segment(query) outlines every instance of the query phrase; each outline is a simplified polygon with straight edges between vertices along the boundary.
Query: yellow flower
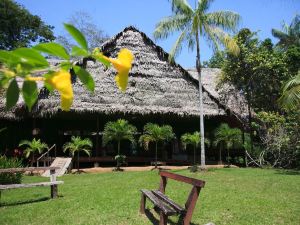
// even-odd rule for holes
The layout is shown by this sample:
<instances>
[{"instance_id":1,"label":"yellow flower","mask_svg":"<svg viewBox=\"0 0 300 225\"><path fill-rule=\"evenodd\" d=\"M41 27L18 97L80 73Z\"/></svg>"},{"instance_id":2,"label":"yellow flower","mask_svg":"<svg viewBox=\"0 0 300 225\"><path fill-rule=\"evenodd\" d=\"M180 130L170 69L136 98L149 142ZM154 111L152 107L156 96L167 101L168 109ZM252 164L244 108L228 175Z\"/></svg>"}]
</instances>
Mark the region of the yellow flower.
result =
<instances>
[{"instance_id":1,"label":"yellow flower","mask_svg":"<svg viewBox=\"0 0 300 225\"><path fill-rule=\"evenodd\" d=\"M43 81L46 79L43 77L37 77L27 76L25 79L28 81Z\"/></svg>"},{"instance_id":2,"label":"yellow flower","mask_svg":"<svg viewBox=\"0 0 300 225\"><path fill-rule=\"evenodd\" d=\"M46 79L47 84L48 83L56 89L57 89L61 96L61 106L62 110L69 111L73 101L73 93L71 81L71 77L70 73L64 70L60 70L60 71L55 72L51 77Z\"/></svg>"},{"instance_id":3,"label":"yellow flower","mask_svg":"<svg viewBox=\"0 0 300 225\"><path fill-rule=\"evenodd\" d=\"M130 50L126 49L121 49L119 53L118 54L118 58L114 59L103 56L103 58L112 63L115 68L118 72L118 73L115 78L117 85L122 91L125 91L128 83L128 74L132 66L132 62L134 57Z\"/></svg>"}]
</instances>

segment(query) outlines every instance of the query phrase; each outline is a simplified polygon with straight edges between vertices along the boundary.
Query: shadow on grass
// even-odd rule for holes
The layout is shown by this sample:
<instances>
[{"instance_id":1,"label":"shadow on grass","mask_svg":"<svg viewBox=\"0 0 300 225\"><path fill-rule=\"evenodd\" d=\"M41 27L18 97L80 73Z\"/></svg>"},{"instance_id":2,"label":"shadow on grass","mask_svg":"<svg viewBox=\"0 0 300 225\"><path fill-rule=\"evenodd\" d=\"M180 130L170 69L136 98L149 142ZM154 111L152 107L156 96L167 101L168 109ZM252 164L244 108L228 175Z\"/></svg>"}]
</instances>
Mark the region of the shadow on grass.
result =
<instances>
[{"instance_id":1,"label":"shadow on grass","mask_svg":"<svg viewBox=\"0 0 300 225\"><path fill-rule=\"evenodd\" d=\"M276 174L285 175L300 175L300 170L291 170L277 169L276 172Z\"/></svg>"},{"instance_id":2,"label":"shadow on grass","mask_svg":"<svg viewBox=\"0 0 300 225\"><path fill-rule=\"evenodd\" d=\"M146 209L145 210L145 214L150 221L153 225L159 225L159 219L156 218L151 211L152 210ZM172 220L168 219L168 224L173 225L177 225L181 223L170 221ZM190 225L198 225L200 224L196 224L191 222Z\"/></svg>"},{"instance_id":3,"label":"shadow on grass","mask_svg":"<svg viewBox=\"0 0 300 225\"><path fill-rule=\"evenodd\" d=\"M10 203L6 203L4 202L5 203L0 202L0 207L9 206L14 206L28 204L41 202L50 200L52 198L48 197L41 197L43 198L35 199L28 200L15 202Z\"/></svg>"}]
</instances>

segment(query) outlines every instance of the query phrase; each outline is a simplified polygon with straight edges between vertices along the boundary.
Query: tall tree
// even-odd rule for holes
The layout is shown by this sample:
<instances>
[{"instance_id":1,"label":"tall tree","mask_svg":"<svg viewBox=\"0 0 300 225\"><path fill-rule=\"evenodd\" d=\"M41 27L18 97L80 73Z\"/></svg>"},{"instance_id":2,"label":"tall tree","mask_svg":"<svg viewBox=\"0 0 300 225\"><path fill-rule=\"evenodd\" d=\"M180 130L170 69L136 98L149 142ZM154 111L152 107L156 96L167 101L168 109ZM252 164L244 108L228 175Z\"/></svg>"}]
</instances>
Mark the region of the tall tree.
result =
<instances>
[{"instance_id":1,"label":"tall tree","mask_svg":"<svg viewBox=\"0 0 300 225\"><path fill-rule=\"evenodd\" d=\"M64 152L69 151L73 158L77 152L77 172L79 172L79 153L82 152L86 153L89 157L90 156L90 152L93 145L90 139L88 138L83 139L80 137L71 136L71 141L64 144L63 149Z\"/></svg>"},{"instance_id":2,"label":"tall tree","mask_svg":"<svg viewBox=\"0 0 300 225\"><path fill-rule=\"evenodd\" d=\"M102 43L108 39L108 37L102 29L94 22L92 17L88 13L83 11L79 11L71 15L71 17L68 22L69 23L73 25L80 30L85 37L87 41L89 44L89 48L92 50L97 47L100 47ZM62 34L57 37L56 41L64 46L66 49L71 50L71 49L74 44L72 41L73 39L67 34Z\"/></svg>"},{"instance_id":3,"label":"tall tree","mask_svg":"<svg viewBox=\"0 0 300 225\"><path fill-rule=\"evenodd\" d=\"M25 47L29 46L34 42L46 42L54 40L55 38L52 31L54 27L44 23L39 16L33 15L26 9L12 0L1 0L0 3L0 49L10 50L21 47Z\"/></svg>"},{"instance_id":4,"label":"tall tree","mask_svg":"<svg viewBox=\"0 0 300 225\"><path fill-rule=\"evenodd\" d=\"M175 138L175 135L171 126L170 125L166 125L160 126L158 124L148 123L144 126L144 130L143 135L141 135L139 140L140 144L140 145L144 146L145 150L148 150L150 142L154 142L155 144L155 168L157 168L157 164L158 144L160 143L167 142Z\"/></svg>"},{"instance_id":5,"label":"tall tree","mask_svg":"<svg viewBox=\"0 0 300 225\"><path fill-rule=\"evenodd\" d=\"M31 154L31 168L33 165L34 160L36 153L41 154L44 150L48 148L48 145L45 143L41 142L41 140L39 139L35 139L35 137L32 141L24 140L22 140L19 144L19 146L27 146L25 150L24 151L25 157L28 158Z\"/></svg>"},{"instance_id":6,"label":"tall tree","mask_svg":"<svg viewBox=\"0 0 300 225\"><path fill-rule=\"evenodd\" d=\"M272 29L272 35L277 38L279 39L278 46L284 49L287 49L289 46L294 45L300 47L300 15L296 15L293 19L290 25L289 25L284 22L283 22L282 26L282 30Z\"/></svg>"},{"instance_id":7,"label":"tall tree","mask_svg":"<svg viewBox=\"0 0 300 225\"><path fill-rule=\"evenodd\" d=\"M136 127L132 125L126 120L122 119L118 119L117 121L113 121L107 122L104 128L103 135L103 145L107 145L109 142L116 141L117 143L117 155L115 158L117 162L117 170L120 170L120 164L122 160L123 162L124 156L121 156L121 141L124 140L128 140L133 144L137 143L135 141L135 137L134 137L137 131Z\"/></svg>"},{"instance_id":8,"label":"tall tree","mask_svg":"<svg viewBox=\"0 0 300 225\"><path fill-rule=\"evenodd\" d=\"M219 50L219 44L221 44L228 48L233 52L238 53L239 49L234 40L229 35L227 31L234 31L240 20L240 16L236 13L229 11L222 11L210 12L209 10L211 5L214 0L198 0L195 8L193 9L189 4L187 0L171 0L173 14L172 15L161 20L156 26L154 33L154 37L157 39L164 39L176 32L181 32L170 53L169 60L173 61L174 57L180 52L184 43L187 43L189 48L192 49L196 46L196 68L198 72L200 109L200 124L201 146L201 167L205 167L204 130L203 105L203 100L201 76L200 46L200 37L204 37L215 50Z\"/></svg>"}]
</instances>

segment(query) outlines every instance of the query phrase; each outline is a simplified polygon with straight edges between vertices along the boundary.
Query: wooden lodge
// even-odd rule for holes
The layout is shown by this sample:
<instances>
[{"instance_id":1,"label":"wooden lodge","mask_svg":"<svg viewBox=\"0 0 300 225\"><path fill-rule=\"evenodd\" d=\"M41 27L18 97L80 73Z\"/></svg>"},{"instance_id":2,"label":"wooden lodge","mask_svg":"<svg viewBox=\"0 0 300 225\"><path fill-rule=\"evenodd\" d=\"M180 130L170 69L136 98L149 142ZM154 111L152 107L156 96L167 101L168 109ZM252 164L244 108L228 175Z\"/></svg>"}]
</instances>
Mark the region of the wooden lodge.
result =
<instances>
[{"instance_id":1,"label":"wooden lodge","mask_svg":"<svg viewBox=\"0 0 300 225\"><path fill-rule=\"evenodd\" d=\"M86 68L92 75L96 84L94 94L87 91L81 82L73 76L74 103L69 113L60 110L60 98L57 92L50 94L45 88L41 87L38 101L30 114L26 108L21 98L16 107L9 111L5 111L5 98L0 98L0 128L7 127L0 139L0 152L16 149L20 140L27 139L31 140L34 136L40 138L49 145L56 144L56 153L51 153L59 156L67 154L62 152L62 145L71 139L72 134L90 138L94 145L91 157L81 156L81 162L92 165L95 161L103 166L114 161L113 157L116 153L114 144L104 147L102 145L102 132L106 122L122 118L127 120L138 128L137 139L142 130L144 125L148 122L171 125L177 136L176 140L164 146L165 151L160 151L159 159L171 164L186 164L192 159L192 149L183 150L179 141L182 134L186 132L193 132L199 129L199 109L198 82L195 70L186 70L177 64L169 64L168 59L168 54L142 32L133 27L128 27L103 44L101 48L105 55L116 58L118 51L122 48L127 48L133 52L134 56L133 68L130 72L127 91L123 93L116 87L114 79L116 72L113 68L105 69L102 64L87 59L77 63ZM203 82L205 127L206 138L213 139L213 130L222 122L228 123L232 126L243 128L243 123L246 119L246 105L243 97L233 87L225 87L217 89L218 76L222 73L219 69L202 68ZM121 143L122 151L128 158L128 164L148 165L154 159L154 150L145 151L139 146L133 147L125 141ZM206 146L206 153L208 161L215 161L217 156L217 150L210 146ZM57 60L50 60L51 64L57 64Z\"/></svg>"}]
</instances>

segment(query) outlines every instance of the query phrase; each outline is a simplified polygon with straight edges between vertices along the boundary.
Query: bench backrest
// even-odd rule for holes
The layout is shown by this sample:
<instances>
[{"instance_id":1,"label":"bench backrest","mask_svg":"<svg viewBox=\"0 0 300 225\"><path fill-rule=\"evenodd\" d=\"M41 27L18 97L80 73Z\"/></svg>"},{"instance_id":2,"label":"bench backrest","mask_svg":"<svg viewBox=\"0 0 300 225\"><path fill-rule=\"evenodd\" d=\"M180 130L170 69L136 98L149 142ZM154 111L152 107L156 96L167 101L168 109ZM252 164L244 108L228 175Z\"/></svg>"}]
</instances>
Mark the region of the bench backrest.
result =
<instances>
[{"instance_id":1,"label":"bench backrest","mask_svg":"<svg viewBox=\"0 0 300 225\"><path fill-rule=\"evenodd\" d=\"M176 174L164 171L161 171L160 174L161 177L164 177L168 178L182 182L190 184L194 186L200 187L201 188L205 186L205 181L200 180L193 178L188 177Z\"/></svg>"},{"instance_id":2,"label":"bench backrest","mask_svg":"<svg viewBox=\"0 0 300 225\"><path fill-rule=\"evenodd\" d=\"M160 174L161 178L159 189L160 192L165 193L165 190L168 178L171 179L182 182L190 184L193 186L185 204L186 214L184 218L184 224L188 224L191 219L193 211L195 207L197 200L198 199L200 190L205 186L205 181L200 180L176 174L164 171L162 171L158 174Z\"/></svg>"}]
</instances>

